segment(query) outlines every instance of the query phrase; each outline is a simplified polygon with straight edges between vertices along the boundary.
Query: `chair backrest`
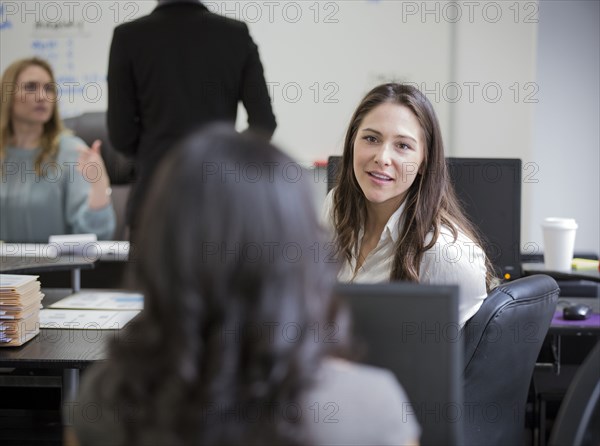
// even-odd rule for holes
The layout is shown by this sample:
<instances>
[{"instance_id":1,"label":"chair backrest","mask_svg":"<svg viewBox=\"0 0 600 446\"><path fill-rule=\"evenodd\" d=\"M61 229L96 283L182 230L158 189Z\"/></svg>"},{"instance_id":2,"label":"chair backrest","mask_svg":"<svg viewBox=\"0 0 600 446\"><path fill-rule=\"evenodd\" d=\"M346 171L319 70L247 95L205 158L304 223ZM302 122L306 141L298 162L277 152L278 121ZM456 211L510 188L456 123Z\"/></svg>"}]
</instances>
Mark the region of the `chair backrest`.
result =
<instances>
[{"instance_id":1,"label":"chair backrest","mask_svg":"<svg viewBox=\"0 0 600 446\"><path fill-rule=\"evenodd\" d=\"M337 179L339 171L339 167L341 166L341 162L342 156L329 156L327 166L327 193L329 193L332 188L337 184Z\"/></svg>"},{"instance_id":2,"label":"chair backrest","mask_svg":"<svg viewBox=\"0 0 600 446\"><path fill-rule=\"evenodd\" d=\"M90 145L97 139L102 140L101 152L113 189L112 199L117 221L113 240L128 240L128 234L126 219L126 207L132 183L135 179L134 162L116 151L109 140L105 112L89 112L64 120L65 126Z\"/></svg>"},{"instance_id":3,"label":"chair backrest","mask_svg":"<svg viewBox=\"0 0 600 446\"><path fill-rule=\"evenodd\" d=\"M600 444L600 341L598 341L578 370L562 402L554 424L549 442L550 446L583 446L592 445L596 446Z\"/></svg>"},{"instance_id":4,"label":"chair backrest","mask_svg":"<svg viewBox=\"0 0 600 446\"><path fill-rule=\"evenodd\" d=\"M77 116L65 119L63 120L66 127L74 132L74 134L84 140L88 145L92 144L94 140L98 139L102 140L101 153L104 161L112 184L115 185L128 184L134 181L134 162L115 150L109 139L105 112L87 112Z\"/></svg>"},{"instance_id":5,"label":"chair backrest","mask_svg":"<svg viewBox=\"0 0 600 446\"><path fill-rule=\"evenodd\" d=\"M464 393L465 409L465 445L518 445L524 443L526 399L535 363L554 314L559 292L559 288L553 278L545 275L534 275L503 284L492 290L474 317L469 320L464 326L465 346Z\"/></svg>"}]
</instances>

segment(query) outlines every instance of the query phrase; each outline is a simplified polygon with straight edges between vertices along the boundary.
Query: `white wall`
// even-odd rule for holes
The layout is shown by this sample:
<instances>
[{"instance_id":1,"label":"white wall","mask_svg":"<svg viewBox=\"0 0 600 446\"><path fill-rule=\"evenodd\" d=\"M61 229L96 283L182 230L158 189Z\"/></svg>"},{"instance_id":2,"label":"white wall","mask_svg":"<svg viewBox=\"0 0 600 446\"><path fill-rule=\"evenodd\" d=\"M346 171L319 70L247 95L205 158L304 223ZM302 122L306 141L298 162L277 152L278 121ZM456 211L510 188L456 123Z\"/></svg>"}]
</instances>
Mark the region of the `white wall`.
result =
<instances>
[{"instance_id":1,"label":"white wall","mask_svg":"<svg viewBox=\"0 0 600 446\"><path fill-rule=\"evenodd\" d=\"M600 4L597 0L589 1L555 1L541 0L540 5L540 18L537 59L537 78L540 100L535 106L532 159L539 164L539 183L531 184L532 198L528 232L532 241L541 245L542 237L540 223L545 217L554 216L574 217L579 226L576 238L576 250L600 252L600 184L599 180L600 162L600 112Z\"/></svg>"},{"instance_id":2,"label":"white wall","mask_svg":"<svg viewBox=\"0 0 600 446\"><path fill-rule=\"evenodd\" d=\"M273 140L303 163L326 159L330 154L341 154L343 137L351 114L363 95L379 82L395 80L432 82L436 80L447 81L449 75L450 23L423 23L418 17L408 15L401 1L355 1L281 2L282 5L301 4L303 17L296 23L280 19L275 13L273 23L264 20L249 24L252 35L259 44L268 82L274 86L272 100L278 124ZM448 107L443 103L439 111L444 117L448 117Z\"/></svg>"},{"instance_id":3,"label":"white wall","mask_svg":"<svg viewBox=\"0 0 600 446\"><path fill-rule=\"evenodd\" d=\"M471 20L462 20L456 24L456 54L453 78L462 89L462 94L453 104L453 133L448 145L450 153L455 156L468 157L521 158L523 165L522 210L521 227L522 243L530 239L526 222L530 221L530 209L533 198L527 186L527 180L535 167L532 153L533 119L533 105L539 98L535 74L536 37L538 26L538 2L474 2Z\"/></svg>"},{"instance_id":4,"label":"white wall","mask_svg":"<svg viewBox=\"0 0 600 446\"><path fill-rule=\"evenodd\" d=\"M521 157L524 165L522 241L541 244L540 220L549 215L563 215L576 218L580 225L576 248L599 251L598 166L598 78L598 1L482 1L468 2L374 0L289 2L204 1L211 10L246 21L261 53L279 125L273 139L299 161L307 163L339 153L347 121L360 98L373 85L393 79L418 83L434 104L441 123L448 155L482 157ZM80 87L74 100L61 103L65 115L105 108L105 75L112 30L117 23L148 13L156 6L155 0L115 1L54 2L0 1L0 70L15 59L36 53L51 60L61 80L76 82ZM81 87L93 83L100 86L100 96L96 102L83 99ZM326 193L323 174L315 186L317 195ZM61 6L58 20L53 5ZM73 5L71 18L65 4Z\"/></svg>"},{"instance_id":5,"label":"white wall","mask_svg":"<svg viewBox=\"0 0 600 446\"><path fill-rule=\"evenodd\" d=\"M325 159L328 155L341 152L341 143L347 121L361 97L375 84L391 80L438 82L447 83L449 75L450 25L447 21L422 20L418 10L413 11L413 2L356 0L352 1L203 1L205 5L214 12L246 22L259 48L279 125L273 139L299 161L305 163ZM150 12L158 3L154 0L130 1L71 1L46 2L22 1L1 1L3 11L0 15L0 68L4 68L15 59L35 54L50 60L60 80L77 84L76 99L63 98L60 103L64 116L106 108L106 72L112 29L118 24ZM440 104L439 111L446 133L449 121L447 104ZM245 114L241 114L238 127L244 128ZM88 98L81 96L86 87Z\"/></svg>"}]
</instances>

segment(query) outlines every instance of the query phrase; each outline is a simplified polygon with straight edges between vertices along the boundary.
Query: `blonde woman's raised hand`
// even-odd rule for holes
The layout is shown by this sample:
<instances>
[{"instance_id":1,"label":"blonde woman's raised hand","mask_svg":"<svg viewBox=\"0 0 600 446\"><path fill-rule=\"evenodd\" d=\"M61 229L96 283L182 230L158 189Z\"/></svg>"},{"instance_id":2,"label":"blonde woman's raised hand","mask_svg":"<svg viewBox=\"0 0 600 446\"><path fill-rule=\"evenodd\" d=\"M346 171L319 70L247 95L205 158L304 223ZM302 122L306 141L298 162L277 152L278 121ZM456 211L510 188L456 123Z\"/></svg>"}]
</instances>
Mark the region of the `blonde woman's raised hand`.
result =
<instances>
[{"instance_id":1,"label":"blonde woman's raised hand","mask_svg":"<svg viewBox=\"0 0 600 446\"><path fill-rule=\"evenodd\" d=\"M99 209L107 206L110 202L110 197L111 193L110 182L106 168L100 152L101 140L95 140L91 147L82 146L78 147L79 155L76 169L81 173L83 177L90 185L88 204L91 209Z\"/></svg>"}]
</instances>

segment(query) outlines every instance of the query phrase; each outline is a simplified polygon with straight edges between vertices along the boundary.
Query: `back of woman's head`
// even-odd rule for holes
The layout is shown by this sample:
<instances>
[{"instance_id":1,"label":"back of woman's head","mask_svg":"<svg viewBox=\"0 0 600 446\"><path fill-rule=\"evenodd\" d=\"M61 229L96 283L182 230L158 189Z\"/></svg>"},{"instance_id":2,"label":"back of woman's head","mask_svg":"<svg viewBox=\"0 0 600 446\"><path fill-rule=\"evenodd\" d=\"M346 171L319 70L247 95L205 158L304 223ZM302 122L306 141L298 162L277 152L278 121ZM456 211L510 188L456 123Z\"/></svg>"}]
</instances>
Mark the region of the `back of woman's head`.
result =
<instances>
[{"instance_id":1,"label":"back of woman's head","mask_svg":"<svg viewBox=\"0 0 600 446\"><path fill-rule=\"evenodd\" d=\"M156 380L167 376L178 386L162 389L162 397L152 400L187 405L212 405L214 416L251 405L294 404L307 387L325 351L320 332L329 321L331 308L329 300L335 273L324 261L322 239L309 190L301 179L302 171L291 159L263 140L247 135L238 135L227 127L217 126L188 137L165 161L155 180L142 214L142 227L136 242L135 277L146 298L143 317L131 327L140 335L134 353L123 344L120 356L129 358L131 364L158 361L152 365ZM248 441L288 441L286 431L298 422L275 417L270 423L199 423L189 408L182 412L181 432L197 432L206 443Z\"/></svg>"}]
</instances>

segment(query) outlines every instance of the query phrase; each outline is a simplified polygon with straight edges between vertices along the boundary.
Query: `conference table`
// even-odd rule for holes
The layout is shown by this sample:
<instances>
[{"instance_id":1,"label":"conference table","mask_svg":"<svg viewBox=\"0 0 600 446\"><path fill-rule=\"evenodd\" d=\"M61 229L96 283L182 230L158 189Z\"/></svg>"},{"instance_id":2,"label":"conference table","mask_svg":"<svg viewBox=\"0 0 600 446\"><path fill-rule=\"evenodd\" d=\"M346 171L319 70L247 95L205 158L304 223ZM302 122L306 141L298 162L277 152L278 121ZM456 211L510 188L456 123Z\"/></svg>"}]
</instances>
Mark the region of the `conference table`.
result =
<instances>
[{"instance_id":1,"label":"conference table","mask_svg":"<svg viewBox=\"0 0 600 446\"><path fill-rule=\"evenodd\" d=\"M0 378L0 386L49 387L60 387L62 391L62 406L76 399L79 385L81 371L98 361L106 359L110 342L120 336L124 336L124 331L117 330L40 329L40 334L21 347L0 348ZM593 306L594 314L586 321L566 321L562 319L560 310L555 313L546 341L552 345L553 357L549 362L537 364L554 375L560 373L561 361L561 339L567 337L572 339L584 337L590 339L600 337L600 298L593 299L585 298L582 302L596 302ZM93 268L96 259L57 259L52 265L43 266L44 271L52 271ZM0 264L0 273L32 273L35 262L29 259L8 260L4 256ZM71 288L42 288L45 296L42 302L45 308L79 289L79 281L74 279ZM21 370L33 370L32 374L25 376L5 372L10 369ZM571 302L577 298L568 298ZM43 372L49 370L53 373Z\"/></svg>"},{"instance_id":2,"label":"conference table","mask_svg":"<svg viewBox=\"0 0 600 446\"><path fill-rule=\"evenodd\" d=\"M124 332L120 330L50 329L42 328L37 336L22 346L0 348L0 369L6 370L15 369L52 370L62 377L58 382L54 373L50 376L42 374L31 377L16 376L9 373L0 373L0 386L23 385L58 386L62 387L62 402L72 401L76 396L79 385L80 370L84 369L96 361L106 358L106 349L109 341ZM70 288L46 288L42 282L44 297L42 304L46 307L79 290L81 285L81 270L93 269L99 260L126 262L129 252L129 242L108 241L89 244L88 249L79 252L71 251L66 253L54 244L32 244L0 243L0 274L26 274L35 275L65 271L70 272L71 278Z\"/></svg>"},{"instance_id":3,"label":"conference table","mask_svg":"<svg viewBox=\"0 0 600 446\"><path fill-rule=\"evenodd\" d=\"M96 241L76 246L62 246L56 243L43 244L39 243L0 243L0 273L9 274L26 274L39 275L44 279L59 275L65 272L70 273L70 283L63 283L52 287L70 286L73 291L79 291L81 284L81 270L92 270L104 264L117 264L123 267L131 256L129 242L123 241ZM111 285L111 277L106 276L102 278ZM47 280L42 281L42 286L48 287Z\"/></svg>"},{"instance_id":4,"label":"conference table","mask_svg":"<svg viewBox=\"0 0 600 446\"><path fill-rule=\"evenodd\" d=\"M96 259L81 257L58 257L54 258L28 257L14 257L0 256L0 273L5 274L22 274L37 275L41 273L64 271L70 271L71 275L71 290L78 291L81 286L81 269L93 269Z\"/></svg>"},{"instance_id":5,"label":"conference table","mask_svg":"<svg viewBox=\"0 0 600 446\"><path fill-rule=\"evenodd\" d=\"M106 358L108 343L121 334L122 330L48 329L42 328L37 336L22 346L4 348L0 348L0 369L16 368L23 369L43 370L48 369L60 372L62 377L58 383L54 376L36 376L30 380L35 388L38 383L45 386L54 384L62 387L62 397L63 403L73 400L76 396L79 383L80 370L84 369L93 363ZM43 289L44 297L42 304L46 307L71 294L73 289ZM23 377L18 377L8 374L0 374L0 385L8 386L27 382Z\"/></svg>"},{"instance_id":6,"label":"conference table","mask_svg":"<svg viewBox=\"0 0 600 446\"><path fill-rule=\"evenodd\" d=\"M79 372L95 362L106 358L108 342L122 335L122 330L42 329L37 336L23 346L0 349L0 368L53 369L62 370L62 376L63 400L71 400L76 394L79 383ZM600 315L597 308L595 313L586 321L564 321L557 310L548 334L554 342L558 342L557 348L558 357L554 366L560 366L560 336L600 336ZM45 296L42 303L46 307L71 294L74 290L68 289L43 289ZM0 384L7 379L0 374Z\"/></svg>"}]
</instances>

